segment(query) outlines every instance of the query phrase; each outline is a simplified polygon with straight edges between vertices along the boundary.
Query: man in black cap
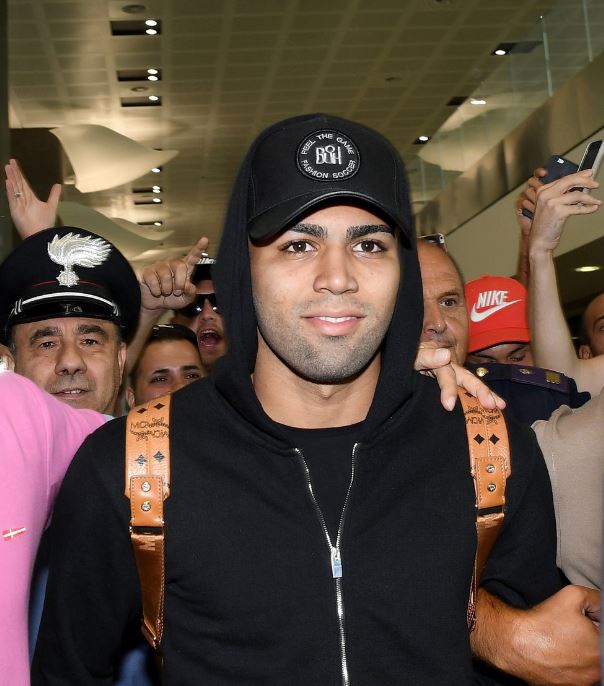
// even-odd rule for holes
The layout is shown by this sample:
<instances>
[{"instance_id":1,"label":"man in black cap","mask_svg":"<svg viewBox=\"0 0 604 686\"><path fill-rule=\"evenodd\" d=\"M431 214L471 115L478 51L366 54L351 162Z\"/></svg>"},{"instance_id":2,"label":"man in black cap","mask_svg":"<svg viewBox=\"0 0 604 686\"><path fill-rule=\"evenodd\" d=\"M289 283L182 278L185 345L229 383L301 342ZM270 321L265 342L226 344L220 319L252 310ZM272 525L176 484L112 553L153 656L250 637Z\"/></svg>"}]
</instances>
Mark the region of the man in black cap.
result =
<instances>
[{"instance_id":1,"label":"man in black cap","mask_svg":"<svg viewBox=\"0 0 604 686\"><path fill-rule=\"evenodd\" d=\"M163 616L160 624L165 684L386 684L459 685L475 683L466 611L476 552L475 499L463 412L442 409L437 383L413 371L422 320L422 292L404 167L394 148L379 134L358 124L326 115L306 115L277 123L258 136L243 162L233 190L214 277L230 340L229 353L216 364L213 375L174 394L170 416L170 498L166 501L165 570L157 578ZM125 626L141 614L141 595L128 532L130 518L139 516L124 497L125 424L118 420L102 428L82 446L69 471L56 508L53 545L57 553L50 577L50 590L33 667L33 684L102 684L111 679L113 657ZM506 524L486 566L481 582L492 592L521 607L537 603L558 590L553 511L546 470L532 434L512 424L509 439L516 459L506 493ZM158 501L154 496L139 507L153 519ZM487 619L479 611L475 635L484 640ZM81 480L89 484L88 498L81 499ZM96 457L101 452L106 459L101 470ZM164 453L152 457L164 465Z\"/></svg>"},{"instance_id":2,"label":"man in black cap","mask_svg":"<svg viewBox=\"0 0 604 686\"><path fill-rule=\"evenodd\" d=\"M107 414L112 414L120 383L125 357L125 342L136 328L141 293L134 272L122 254L106 240L86 230L70 227L58 227L40 232L24 240L0 265L0 334L15 358L15 371L29 378L46 391L74 407L92 409Z\"/></svg>"}]
</instances>

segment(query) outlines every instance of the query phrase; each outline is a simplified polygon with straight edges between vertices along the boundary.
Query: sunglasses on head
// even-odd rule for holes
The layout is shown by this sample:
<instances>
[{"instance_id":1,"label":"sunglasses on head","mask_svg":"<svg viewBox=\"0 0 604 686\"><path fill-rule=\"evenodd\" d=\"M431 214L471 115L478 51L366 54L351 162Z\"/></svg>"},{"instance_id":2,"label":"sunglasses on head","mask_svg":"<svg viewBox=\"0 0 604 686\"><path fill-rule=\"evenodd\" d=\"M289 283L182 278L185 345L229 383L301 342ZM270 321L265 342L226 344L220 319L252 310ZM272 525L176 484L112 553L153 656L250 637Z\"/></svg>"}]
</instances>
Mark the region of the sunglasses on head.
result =
<instances>
[{"instance_id":1,"label":"sunglasses on head","mask_svg":"<svg viewBox=\"0 0 604 686\"><path fill-rule=\"evenodd\" d=\"M196 299L191 303L185 307L179 310L179 314L189 318L195 317L202 312L207 299L214 312L218 312L217 302L215 293L198 293Z\"/></svg>"},{"instance_id":2,"label":"sunglasses on head","mask_svg":"<svg viewBox=\"0 0 604 686\"><path fill-rule=\"evenodd\" d=\"M431 234L419 236L419 240L420 239L426 242L431 243L442 249L446 254L447 250L445 236L441 233L435 233Z\"/></svg>"}]
</instances>

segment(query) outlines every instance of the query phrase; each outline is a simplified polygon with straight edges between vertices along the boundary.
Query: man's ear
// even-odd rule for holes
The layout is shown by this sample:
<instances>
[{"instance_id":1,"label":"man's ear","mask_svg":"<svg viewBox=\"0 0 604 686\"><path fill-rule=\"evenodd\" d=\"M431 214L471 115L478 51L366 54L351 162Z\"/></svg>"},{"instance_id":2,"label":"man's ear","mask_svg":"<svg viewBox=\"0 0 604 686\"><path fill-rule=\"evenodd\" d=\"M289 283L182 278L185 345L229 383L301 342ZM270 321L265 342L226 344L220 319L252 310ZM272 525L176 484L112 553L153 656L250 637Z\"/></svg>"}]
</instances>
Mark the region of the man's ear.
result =
<instances>
[{"instance_id":1,"label":"man's ear","mask_svg":"<svg viewBox=\"0 0 604 686\"><path fill-rule=\"evenodd\" d=\"M579 346L578 353L578 357L583 360L592 358L593 357L592 352L589 346L585 344L583 344Z\"/></svg>"},{"instance_id":2,"label":"man's ear","mask_svg":"<svg viewBox=\"0 0 604 686\"><path fill-rule=\"evenodd\" d=\"M127 348L125 342L120 342L118 350L118 361L120 373L120 380L122 380L126 361Z\"/></svg>"},{"instance_id":3,"label":"man's ear","mask_svg":"<svg viewBox=\"0 0 604 686\"><path fill-rule=\"evenodd\" d=\"M135 405L135 396L133 388L129 385L126 389L126 401L129 408L132 409Z\"/></svg>"}]
</instances>

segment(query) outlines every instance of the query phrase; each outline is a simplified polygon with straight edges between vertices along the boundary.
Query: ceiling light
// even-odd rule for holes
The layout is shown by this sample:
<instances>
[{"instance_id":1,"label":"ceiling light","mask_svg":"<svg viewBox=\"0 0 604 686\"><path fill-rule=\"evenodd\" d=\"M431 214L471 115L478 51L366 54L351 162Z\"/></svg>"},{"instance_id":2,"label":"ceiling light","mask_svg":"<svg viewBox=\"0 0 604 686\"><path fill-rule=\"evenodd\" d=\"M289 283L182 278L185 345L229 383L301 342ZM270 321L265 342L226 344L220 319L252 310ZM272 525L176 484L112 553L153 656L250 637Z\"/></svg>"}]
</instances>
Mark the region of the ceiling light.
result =
<instances>
[{"instance_id":1,"label":"ceiling light","mask_svg":"<svg viewBox=\"0 0 604 686\"><path fill-rule=\"evenodd\" d=\"M129 14L136 14L144 12L148 8L142 4L129 4L123 6L122 9L123 12Z\"/></svg>"},{"instance_id":2,"label":"ceiling light","mask_svg":"<svg viewBox=\"0 0 604 686\"><path fill-rule=\"evenodd\" d=\"M153 27L157 26L158 22L156 20L152 19L148 19L146 20L145 21L145 25L152 27Z\"/></svg>"},{"instance_id":3,"label":"ceiling light","mask_svg":"<svg viewBox=\"0 0 604 686\"><path fill-rule=\"evenodd\" d=\"M157 75L159 70L154 68L149 68L148 70L147 68L147 73L151 75Z\"/></svg>"},{"instance_id":4,"label":"ceiling light","mask_svg":"<svg viewBox=\"0 0 604 686\"><path fill-rule=\"evenodd\" d=\"M508 54L508 51L505 50L500 48L501 49L496 49L492 54L496 55L497 56L503 56Z\"/></svg>"},{"instance_id":5,"label":"ceiling light","mask_svg":"<svg viewBox=\"0 0 604 686\"><path fill-rule=\"evenodd\" d=\"M430 137L425 135L420 135L414 142L414 144L423 144L427 143L430 139Z\"/></svg>"},{"instance_id":6,"label":"ceiling light","mask_svg":"<svg viewBox=\"0 0 604 686\"><path fill-rule=\"evenodd\" d=\"M151 169L151 172L156 173L160 173L162 171L161 167L155 167Z\"/></svg>"},{"instance_id":7,"label":"ceiling light","mask_svg":"<svg viewBox=\"0 0 604 686\"><path fill-rule=\"evenodd\" d=\"M143 86L139 86L135 87L132 87L130 90L134 92L144 92L148 90L148 88Z\"/></svg>"},{"instance_id":8,"label":"ceiling light","mask_svg":"<svg viewBox=\"0 0 604 686\"><path fill-rule=\"evenodd\" d=\"M148 100L155 102L159 100L159 96L155 95L150 95L149 97L148 95Z\"/></svg>"},{"instance_id":9,"label":"ceiling light","mask_svg":"<svg viewBox=\"0 0 604 686\"><path fill-rule=\"evenodd\" d=\"M161 221L154 221L153 224L155 226L163 226L163 222Z\"/></svg>"},{"instance_id":10,"label":"ceiling light","mask_svg":"<svg viewBox=\"0 0 604 686\"><path fill-rule=\"evenodd\" d=\"M154 75L150 75L146 78L150 81L158 81L159 79L159 77Z\"/></svg>"},{"instance_id":11,"label":"ceiling light","mask_svg":"<svg viewBox=\"0 0 604 686\"><path fill-rule=\"evenodd\" d=\"M481 98L473 98L469 100L472 105L484 105L486 104L486 100Z\"/></svg>"},{"instance_id":12,"label":"ceiling light","mask_svg":"<svg viewBox=\"0 0 604 686\"><path fill-rule=\"evenodd\" d=\"M160 203L163 201L159 198L154 198L152 199L154 203Z\"/></svg>"},{"instance_id":13,"label":"ceiling light","mask_svg":"<svg viewBox=\"0 0 604 686\"><path fill-rule=\"evenodd\" d=\"M598 271L602 269L602 265L586 265L584 266L577 267L573 270L580 273L588 273Z\"/></svg>"},{"instance_id":14,"label":"ceiling light","mask_svg":"<svg viewBox=\"0 0 604 686\"><path fill-rule=\"evenodd\" d=\"M161 34L161 21L152 20L154 23L151 28L147 22L151 20L135 19L130 19L128 20L120 20L110 21L111 33L114 36L126 36L145 35L145 33L153 32L155 33L150 35Z\"/></svg>"},{"instance_id":15,"label":"ceiling light","mask_svg":"<svg viewBox=\"0 0 604 686\"><path fill-rule=\"evenodd\" d=\"M144 32L148 35L155 35L157 34L157 30L155 29L149 28Z\"/></svg>"},{"instance_id":16,"label":"ceiling light","mask_svg":"<svg viewBox=\"0 0 604 686\"><path fill-rule=\"evenodd\" d=\"M152 192L155 193L162 193L161 188L157 187L153 187Z\"/></svg>"}]
</instances>

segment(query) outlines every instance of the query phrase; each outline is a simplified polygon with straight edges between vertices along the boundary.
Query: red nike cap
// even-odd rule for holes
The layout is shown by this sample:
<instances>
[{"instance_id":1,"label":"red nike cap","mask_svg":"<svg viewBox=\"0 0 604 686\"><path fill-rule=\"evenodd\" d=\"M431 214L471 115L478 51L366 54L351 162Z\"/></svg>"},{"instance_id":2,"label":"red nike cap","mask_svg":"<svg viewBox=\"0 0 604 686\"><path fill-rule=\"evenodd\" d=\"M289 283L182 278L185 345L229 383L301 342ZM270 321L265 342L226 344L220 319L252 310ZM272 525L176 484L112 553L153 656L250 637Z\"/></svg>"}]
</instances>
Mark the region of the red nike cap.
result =
<instances>
[{"instance_id":1,"label":"red nike cap","mask_svg":"<svg viewBox=\"0 0 604 686\"><path fill-rule=\"evenodd\" d=\"M469 341L468 352L471 353L504 343L516 342L525 343L531 342L527 314L527 292L523 285L513 278L485 275L465 284L465 295L469 318Z\"/></svg>"}]
</instances>

